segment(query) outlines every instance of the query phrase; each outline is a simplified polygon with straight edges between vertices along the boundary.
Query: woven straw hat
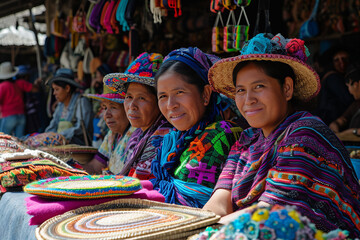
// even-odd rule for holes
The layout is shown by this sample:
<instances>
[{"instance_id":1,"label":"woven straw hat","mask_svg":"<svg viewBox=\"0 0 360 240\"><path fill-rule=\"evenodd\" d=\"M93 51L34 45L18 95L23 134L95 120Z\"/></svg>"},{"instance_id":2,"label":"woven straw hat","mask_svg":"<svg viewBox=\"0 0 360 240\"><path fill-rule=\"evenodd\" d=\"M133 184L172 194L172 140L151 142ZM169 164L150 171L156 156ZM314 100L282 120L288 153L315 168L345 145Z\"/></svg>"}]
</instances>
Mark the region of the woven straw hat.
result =
<instances>
[{"instance_id":1,"label":"woven straw hat","mask_svg":"<svg viewBox=\"0 0 360 240\"><path fill-rule=\"evenodd\" d=\"M307 102L318 94L320 90L320 79L315 70L305 63L309 53L303 41L299 39L285 39L280 33L271 39L264 34L258 34L244 45L241 55L234 57L223 59L215 63L211 68L208 75L210 84L212 85L215 90L233 99L235 98L235 87L233 83L233 71L238 63L246 61L268 61L281 62L289 65L293 70L296 77L295 82L294 97L305 102Z\"/></svg>"},{"instance_id":2,"label":"woven straw hat","mask_svg":"<svg viewBox=\"0 0 360 240\"><path fill-rule=\"evenodd\" d=\"M117 93L106 93L104 94L84 94L84 96L90 98L102 101L103 100L107 100L118 103L123 103L124 101L124 96L121 95Z\"/></svg>"},{"instance_id":3,"label":"woven straw hat","mask_svg":"<svg viewBox=\"0 0 360 240\"><path fill-rule=\"evenodd\" d=\"M55 82L65 82L69 84L78 88L83 88L79 83L75 81L73 71L70 69L65 68L61 68L57 70L53 78L50 79L47 84L50 85Z\"/></svg>"},{"instance_id":4,"label":"woven straw hat","mask_svg":"<svg viewBox=\"0 0 360 240\"><path fill-rule=\"evenodd\" d=\"M77 69L77 76L79 80L83 80L84 76L83 66L83 62L82 60L78 62Z\"/></svg>"},{"instance_id":5,"label":"woven straw hat","mask_svg":"<svg viewBox=\"0 0 360 240\"><path fill-rule=\"evenodd\" d=\"M19 70L18 67L15 67L11 64L12 63L7 61L0 64L0 79L8 79L13 77L17 75Z\"/></svg>"},{"instance_id":6,"label":"woven straw hat","mask_svg":"<svg viewBox=\"0 0 360 240\"><path fill-rule=\"evenodd\" d=\"M101 94L82 94L86 97L94 99L101 101L103 100L107 100L118 103L123 103L124 101L124 96L121 95L113 91L107 87L108 86L103 85L103 93Z\"/></svg>"},{"instance_id":7,"label":"woven straw hat","mask_svg":"<svg viewBox=\"0 0 360 240\"><path fill-rule=\"evenodd\" d=\"M90 62L90 73L93 74L96 72L97 68L101 66L102 63L99 57L94 57Z\"/></svg>"},{"instance_id":8,"label":"woven straw hat","mask_svg":"<svg viewBox=\"0 0 360 240\"><path fill-rule=\"evenodd\" d=\"M112 90L122 95L125 95L125 83L135 82L147 85L155 88L155 81L154 77L160 66L163 60L163 55L156 53L150 53L144 52L137 57L127 68L124 73L112 73L105 76L103 80L105 85Z\"/></svg>"}]
</instances>

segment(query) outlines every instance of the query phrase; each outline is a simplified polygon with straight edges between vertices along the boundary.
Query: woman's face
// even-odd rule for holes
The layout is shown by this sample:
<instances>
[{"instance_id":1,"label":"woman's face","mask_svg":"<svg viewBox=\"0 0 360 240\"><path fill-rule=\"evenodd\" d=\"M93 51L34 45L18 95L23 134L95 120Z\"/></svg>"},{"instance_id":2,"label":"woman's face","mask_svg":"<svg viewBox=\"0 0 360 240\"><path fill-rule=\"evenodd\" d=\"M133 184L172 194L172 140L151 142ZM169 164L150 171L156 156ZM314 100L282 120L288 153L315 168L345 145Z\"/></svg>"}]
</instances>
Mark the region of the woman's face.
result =
<instances>
[{"instance_id":1,"label":"woman's face","mask_svg":"<svg viewBox=\"0 0 360 240\"><path fill-rule=\"evenodd\" d=\"M341 52L336 53L333 58L333 63L335 70L343 74L345 73L347 66L348 68L349 60L349 55L348 53L344 51L339 51Z\"/></svg>"},{"instance_id":2,"label":"woman's face","mask_svg":"<svg viewBox=\"0 0 360 240\"><path fill-rule=\"evenodd\" d=\"M210 85L205 86L204 93L201 93L195 85L185 82L182 76L174 72L167 72L159 77L157 85L158 102L160 110L169 122L177 129L181 131L188 130L201 120L206 110L206 106L208 105L211 94L211 90Z\"/></svg>"},{"instance_id":3,"label":"woman's face","mask_svg":"<svg viewBox=\"0 0 360 240\"><path fill-rule=\"evenodd\" d=\"M133 127L140 128L144 131L150 127L154 123L158 117L160 113L160 111L158 107L157 102L156 96L147 89L143 84L137 83L130 83L126 92L124 104L127 117Z\"/></svg>"},{"instance_id":4,"label":"woman's face","mask_svg":"<svg viewBox=\"0 0 360 240\"><path fill-rule=\"evenodd\" d=\"M95 75L93 79L92 78L91 86L95 88L97 88L102 87L103 83L102 84L103 76L98 70L95 73Z\"/></svg>"},{"instance_id":5,"label":"woman's face","mask_svg":"<svg viewBox=\"0 0 360 240\"><path fill-rule=\"evenodd\" d=\"M64 103L65 102L71 98L70 90L70 86L68 85L65 86L65 88L61 87L62 86L57 85L54 83L52 83L53 93L57 101Z\"/></svg>"},{"instance_id":6,"label":"woman's face","mask_svg":"<svg viewBox=\"0 0 360 240\"><path fill-rule=\"evenodd\" d=\"M124 131L129 124L129 120L127 119L125 111L124 106L123 104L114 102L109 100L103 100L101 104L102 108L104 111L104 119L106 123L106 124L113 133L123 134Z\"/></svg>"},{"instance_id":7,"label":"woman's face","mask_svg":"<svg viewBox=\"0 0 360 240\"><path fill-rule=\"evenodd\" d=\"M270 77L260 68L253 64L249 64L244 67L238 72L236 80L236 93L235 98L236 104L241 113L252 127L257 128L261 128L265 137L266 137L285 119L288 113L288 101L292 98L293 92L293 82L290 77L286 77L284 85L282 87L277 79Z\"/></svg>"}]
</instances>

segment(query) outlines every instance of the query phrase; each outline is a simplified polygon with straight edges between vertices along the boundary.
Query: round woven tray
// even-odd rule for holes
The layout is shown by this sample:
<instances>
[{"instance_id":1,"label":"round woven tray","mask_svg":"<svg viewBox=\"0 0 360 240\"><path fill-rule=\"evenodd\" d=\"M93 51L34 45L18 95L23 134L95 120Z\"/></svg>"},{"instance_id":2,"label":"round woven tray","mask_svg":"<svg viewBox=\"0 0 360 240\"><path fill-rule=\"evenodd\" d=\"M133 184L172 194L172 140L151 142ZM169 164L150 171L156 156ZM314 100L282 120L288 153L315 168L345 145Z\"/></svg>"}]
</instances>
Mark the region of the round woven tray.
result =
<instances>
[{"instance_id":1,"label":"round woven tray","mask_svg":"<svg viewBox=\"0 0 360 240\"><path fill-rule=\"evenodd\" d=\"M99 239L103 240L116 239L154 239L158 240L165 239L183 239L188 236L193 235L196 230L216 223L220 217L209 211L188 207L139 199L120 199L109 202L89 207L82 207L52 218L46 221L36 229L36 238L41 240L50 239Z\"/></svg>"},{"instance_id":2,"label":"round woven tray","mask_svg":"<svg viewBox=\"0 0 360 240\"><path fill-rule=\"evenodd\" d=\"M57 146L45 147L39 148L43 151L49 152L62 158L66 158L66 157L75 159L77 161L82 164L85 164L91 160L96 153L97 153L98 149L90 146L83 146L74 144L70 144L68 145L61 145Z\"/></svg>"},{"instance_id":3,"label":"round woven tray","mask_svg":"<svg viewBox=\"0 0 360 240\"><path fill-rule=\"evenodd\" d=\"M27 184L24 188L25 192L32 194L50 198L73 199L89 199L121 196L128 195L138 191L142 188L139 179L120 175L105 175L107 176L99 175L73 176L52 178L44 179Z\"/></svg>"}]
</instances>

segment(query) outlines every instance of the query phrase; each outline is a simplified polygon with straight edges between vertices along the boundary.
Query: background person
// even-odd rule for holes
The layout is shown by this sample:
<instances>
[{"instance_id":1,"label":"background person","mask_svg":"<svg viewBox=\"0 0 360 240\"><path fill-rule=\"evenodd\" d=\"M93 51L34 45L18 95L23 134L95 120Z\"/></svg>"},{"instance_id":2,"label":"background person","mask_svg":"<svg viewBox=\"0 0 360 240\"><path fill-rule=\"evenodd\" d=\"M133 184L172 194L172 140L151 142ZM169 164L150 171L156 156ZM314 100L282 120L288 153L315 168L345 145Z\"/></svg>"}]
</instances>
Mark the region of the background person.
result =
<instances>
[{"instance_id":1,"label":"background person","mask_svg":"<svg viewBox=\"0 0 360 240\"><path fill-rule=\"evenodd\" d=\"M315 71L305 63L307 59L306 48L303 41L298 39L284 39L280 34L271 39L265 34L258 34L243 46L240 56L224 59L215 64L209 71L210 81L216 90L235 99L238 108L251 127L243 132L239 140L233 145L225 166L220 176L212 196L204 208L225 217L220 221L225 224L242 213L242 209L249 207L254 203L267 206L272 205L295 205L298 211L310 219L318 229L326 232L338 228L350 231L350 239L360 236L360 204L359 199L360 187L349 158L349 153L332 131L318 118L305 111L300 111L303 102L310 101L320 90L320 80ZM260 44L263 48L257 48Z\"/></svg>"},{"instance_id":2,"label":"background person","mask_svg":"<svg viewBox=\"0 0 360 240\"><path fill-rule=\"evenodd\" d=\"M321 89L318 98L318 105L314 113L318 116L328 125L333 121L342 115L347 108L354 100L349 92L345 83L345 72L350 62L350 55L348 51L341 47L335 46L325 52L323 58L330 59L331 61L327 67L325 67L325 72L321 80Z\"/></svg>"},{"instance_id":3,"label":"background person","mask_svg":"<svg viewBox=\"0 0 360 240\"><path fill-rule=\"evenodd\" d=\"M357 129L360 128L360 73L360 69L353 65L348 68L347 73L345 76L345 80L349 91L355 100L346 110L343 114L329 125L330 129L332 129L336 133L340 132L346 134L348 133L358 135L360 134Z\"/></svg>"},{"instance_id":4,"label":"background person","mask_svg":"<svg viewBox=\"0 0 360 240\"><path fill-rule=\"evenodd\" d=\"M81 145L85 145L87 141L85 135L92 136L92 122L93 116L91 108L92 108L90 101L86 97L81 97L80 93L76 92L76 89L82 87L74 80L74 76L72 70L63 68L57 70L53 78L49 82L53 90L53 94L58 102L52 119L49 125L45 130L45 132L56 132L64 136L69 143ZM84 127L81 126L83 120Z\"/></svg>"},{"instance_id":5,"label":"background person","mask_svg":"<svg viewBox=\"0 0 360 240\"><path fill-rule=\"evenodd\" d=\"M93 131L92 146L99 148L108 130L107 126L104 120L103 112L101 106L100 101L91 101L94 115L93 123L93 127L94 133ZM103 77L112 72L113 72L108 64L104 63L97 68L94 74L92 74L93 77L91 82L91 86L84 91L85 94L102 94L106 88L104 90Z\"/></svg>"},{"instance_id":6,"label":"background person","mask_svg":"<svg viewBox=\"0 0 360 240\"><path fill-rule=\"evenodd\" d=\"M2 120L0 126L0 131L17 137L21 137L24 135L26 123L25 111L24 96L24 92L37 92L39 89L39 85L42 81L38 81L33 84L23 79L12 79L17 75L19 71L18 67L13 67L10 62L4 62L0 64L0 111Z\"/></svg>"}]
</instances>

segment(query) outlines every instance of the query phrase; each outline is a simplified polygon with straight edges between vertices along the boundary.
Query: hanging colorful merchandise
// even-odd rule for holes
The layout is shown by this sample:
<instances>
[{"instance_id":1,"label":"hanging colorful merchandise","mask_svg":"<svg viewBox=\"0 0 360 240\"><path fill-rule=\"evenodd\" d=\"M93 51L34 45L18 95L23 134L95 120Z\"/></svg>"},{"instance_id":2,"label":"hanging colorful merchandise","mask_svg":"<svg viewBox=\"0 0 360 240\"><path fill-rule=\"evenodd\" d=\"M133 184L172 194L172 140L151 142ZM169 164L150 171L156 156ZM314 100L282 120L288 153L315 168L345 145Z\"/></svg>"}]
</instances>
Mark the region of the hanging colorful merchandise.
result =
<instances>
[{"instance_id":1,"label":"hanging colorful merchandise","mask_svg":"<svg viewBox=\"0 0 360 240\"><path fill-rule=\"evenodd\" d=\"M246 14L245 9L242 5L241 7L240 16L239 15L238 21L234 29L234 48L238 49L236 50L241 50L242 46L249 38L249 32L250 24ZM246 25L241 25L240 22L243 15L246 21Z\"/></svg>"},{"instance_id":2,"label":"hanging colorful merchandise","mask_svg":"<svg viewBox=\"0 0 360 240\"><path fill-rule=\"evenodd\" d=\"M224 6L222 4L222 0L211 0L210 7L210 11L214 13L217 13L219 11L223 12L224 8Z\"/></svg>"},{"instance_id":3,"label":"hanging colorful merchandise","mask_svg":"<svg viewBox=\"0 0 360 240\"><path fill-rule=\"evenodd\" d=\"M234 47L235 43L234 45L235 38L234 33L236 21L235 17L234 10L230 10L229 16L228 17L227 22L224 28L223 43L223 48L225 52L233 52L238 50Z\"/></svg>"},{"instance_id":4,"label":"hanging colorful merchandise","mask_svg":"<svg viewBox=\"0 0 360 240\"><path fill-rule=\"evenodd\" d=\"M223 51L224 25L220 11L218 11L216 19L214 25L212 29L212 52L217 53L222 53ZM219 21L221 24L221 26L219 26Z\"/></svg>"},{"instance_id":5,"label":"hanging colorful merchandise","mask_svg":"<svg viewBox=\"0 0 360 240\"><path fill-rule=\"evenodd\" d=\"M72 26L75 32L83 33L87 32L86 25L86 13L84 9L84 1L82 1L82 2L79 7L79 8L76 13L74 17L73 16L73 21Z\"/></svg>"},{"instance_id":6,"label":"hanging colorful merchandise","mask_svg":"<svg viewBox=\"0 0 360 240\"><path fill-rule=\"evenodd\" d=\"M174 10L174 17L178 17L182 15L181 6L181 1L179 0L161 0L161 7L165 9L169 9Z\"/></svg>"},{"instance_id":7,"label":"hanging colorful merchandise","mask_svg":"<svg viewBox=\"0 0 360 240\"><path fill-rule=\"evenodd\" d=\"M105 4L106 0L101 0L96 4L94 5L89 18L89 23L91 27L95 29L98 33L100 32L101 28L100 20L101 14L102 9Z\"/></svg>"},{"instance_id":8,"label":"hanging colorful merchandise","mask_svg":"<svg viewBox=\"0 0 360 240\"><path fill-rule=\"evenodd\" d=\"M316 0L315 5L311 14L308 20L307 20L301 25L300 29L299 38L301 39L305 39L317 36L319 33L319 29L318 24L316 20L317 10L318 12L318 7L320 0Z\"/></svg>"}]
</instances>

